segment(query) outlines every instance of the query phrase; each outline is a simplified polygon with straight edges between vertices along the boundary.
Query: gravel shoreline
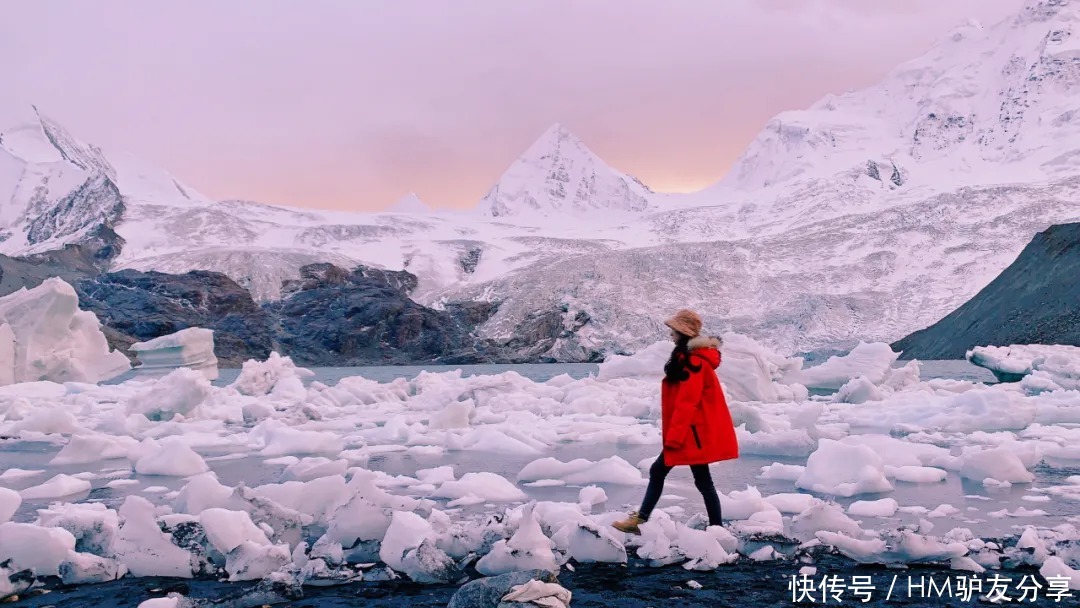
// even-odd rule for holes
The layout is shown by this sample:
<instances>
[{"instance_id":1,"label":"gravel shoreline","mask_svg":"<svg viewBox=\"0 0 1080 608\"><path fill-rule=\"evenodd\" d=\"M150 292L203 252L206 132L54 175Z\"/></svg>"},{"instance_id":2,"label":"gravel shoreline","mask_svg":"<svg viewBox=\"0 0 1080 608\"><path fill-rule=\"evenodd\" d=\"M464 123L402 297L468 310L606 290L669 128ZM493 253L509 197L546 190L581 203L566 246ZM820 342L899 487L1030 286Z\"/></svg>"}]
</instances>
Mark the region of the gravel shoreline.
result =
<instances>
[{"instance_id":1,"label":"gravel shoreline","mask_svg":"<svg viewBox=\"0 0 1080 608\"><path fill-rule=\"evenodd\" d=\"M1080 592L1056 602L1047 595L1047 585L1034 568L971 574L929 565L900 568L859 564L832 554L818 556L814 564L818 571L812 578L818 585L814 601L794 601L791 585L803 564L792 561L757 563L746 560L708 572L690 572L677 565L653 569L637 559L626 565L596 564L578 566L576 571L562 570L558 581L573 593L572 608L640 608L672 606L723 608L831 605L896 606L988 606L994 604L979 600L979 594L966 594L958 587L960 579L974 577L983 581L985 592L989 592L993 575L1010 579L1006 593L1013 601L1027 606L1068 606L1080 599ZM303 597L271 599L246 595L255 585L203 580L149 578L128 578L104 584L64 587L54 578L11 605L30 608L136 608L142 601L176 592L193 599L208 600L205 605L214 608L257 608L268 604L296 608L340 608L362 606L377 608L445 608L459 585L420 585L403 580L353 583L331 587L303 587ZM828 576L843 582L841 595L822 599L820 583ZM869 602L852 592L855 577L870 577ZM1019 601L1023 579L1042 584L1033 603L1030 589L1026 601ZM891 582L896 580L892 594L885 597ZM948 586L947 592L931 590L931 581L938 590ZM691 588L690 580L702 585L700 589Z\"/></svg>"}]
</instances>

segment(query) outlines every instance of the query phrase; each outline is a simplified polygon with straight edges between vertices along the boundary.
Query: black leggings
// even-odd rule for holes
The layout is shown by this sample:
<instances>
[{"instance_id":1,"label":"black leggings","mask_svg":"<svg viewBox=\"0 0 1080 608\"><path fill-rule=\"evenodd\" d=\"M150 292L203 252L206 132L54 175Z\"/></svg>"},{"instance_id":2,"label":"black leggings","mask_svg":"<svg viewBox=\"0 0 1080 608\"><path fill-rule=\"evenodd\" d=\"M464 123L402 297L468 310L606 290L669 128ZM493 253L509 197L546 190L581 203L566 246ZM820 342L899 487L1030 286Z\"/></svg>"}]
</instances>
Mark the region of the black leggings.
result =
<instances>
[{"instance_id":1,"label":"black leggings","mask_svg":"<svg viewBox=\"0 0 1080 608\"><path fill-rule=\"evenodd\" d=\"M720 500L712 480L708 464L690 465L696 487L702 495L705 505L709 520L709 526L722 524ZM638 514L643 520L648 520L662 494L666 477L673 467L666 466L662 453L649 469L649 481L643 502Z\"/></svg>"}]
</instances>

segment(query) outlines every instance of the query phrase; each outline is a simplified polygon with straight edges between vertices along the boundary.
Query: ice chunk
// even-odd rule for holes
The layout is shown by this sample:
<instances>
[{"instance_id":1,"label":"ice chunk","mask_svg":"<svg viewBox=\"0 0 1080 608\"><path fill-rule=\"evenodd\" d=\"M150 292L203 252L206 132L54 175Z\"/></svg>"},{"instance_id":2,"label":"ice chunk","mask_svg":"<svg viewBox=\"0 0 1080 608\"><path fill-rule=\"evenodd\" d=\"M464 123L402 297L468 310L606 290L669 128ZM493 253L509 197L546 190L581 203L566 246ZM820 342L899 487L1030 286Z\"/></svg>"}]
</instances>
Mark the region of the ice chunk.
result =
<instances>
[{"instance_id":1,"label":"ice chunk","mask_svg":"<svg viewBox=\"0 0 1080 608\"><path fill-rule=\"evenodd\" d=\"M429 423L430 429L441 429L468 428L470 425L470 420L475 408L475 402L471 399L467 399L463 401L453 401L446 405L444 409L432 416Z\"/></svg>"},{"instance_id":2,"label":"ice chunk","mask_svg":"<svg viewBox=\"0 0 1080 608\"><path fill-rule=\"evenodd\" d=\"M758 401L769 402L805 401L809 395L805 387L786 379L801 368L802 360L797 358L786 358L768 350L749 337L727 332L723 336L722 361L718 374L723 384L725 394L731 401L742 402Z\"/></svg>"},{"instance_id":3,"label":"ice chunk","mask_svg":"<svg viewBox=\"0 0 1080 608\"><path fill-rule=\"evenodd\" d=\"M727 552L722 546L719 535L727 532L717 525L703 531L690 528L686 526L679 526L676 543L680 551L690 560L683 567L689 570L704 571L714 570L722 564L730 563L739 558L737 554Z\"/></svg>"},{"instance_id":4,"label":"ice chunk","mask_svg":"<svg viewBox=\"0 0 1080 608\"><path fill-rule=\"evenodd\" d=\"M250 542L261 545L269 545L270 541L262 530L255 526L247 512L241 511L235 511L219 508L213 508L203 511L199 516L200 522L209 541L216 550L225 555L240 545L244 542Z\"/></svg>"},{"instance_id":5,"label":"ice chunk","mask_svg":"<svg viewBox=\"0 0 1080 608\"><path fill-rule=\"evenodd\" d=\"M782 493L766 496L763 500L783 514L799 514L809 509L816 504L821 503L821 499L815 497L809 494L797 493Z\"/></svg>"},{"instance_id":6,"label":"ice chunk","mask_svg":"<svg viewBox=\"0 0 1080 608\"><path fill-rule=\"evenodd\" d=\"M805 466L797 465L791 465L779 463L775 463L760 468L761 472L758 477L762 479L773 480L796 481L805 471Z\"/></svg>"},{"instance_id":7,"label":"ice chunk","mask_svg":"<svg viewBox=\"0 0 1080 608\"><path fill-rule=\"evenodd\" d=\"M848 508L848 514L858 517L890 517L895 514L899 506L896 500L891 498L884 498L873 501L857 501L851 504Z\"/></svg>"},{"instance_id":8,"label":"ice chunk","mask_svg":"<svg viewBox=\"0 0 1080 608\"><path fill-rule=\"evenodd\" d=\"M417 548L426 539L434 536L434 531L428 521L413 512L395 511L392 516L390 524L382 541L379 553L380 559L389 567L399 571L403 571L403 560L408 552Z\"/></svg>"},{"instance_id":9,"label":"ice chunk","mask_svg":"<svg viewBox=\"0 0 1080 608\"><path fill-rule=\"evenodd\" d=\"M197 515L210 508L217 507L225 507L233 493L233 488L221 484L214 473L208 472L203 474L192 477L180 491L174 501L174 508L176 512Z\"/></svg>"},{"instance_id":10,"label":"ice chunk","mask_svg":"<svg viewBox=\"0 0 1080 608\"><path fill-rule=\"evenodd\" d=\"M276 545L262 544L249 541L244 541L227 554L225 570L229 575L229 582L260 580L279 570L290 562L290 553L288 545Z\"/></svg>"},{"instance_id":11,"label":"ice chunk","mask_svg":"<svg viewBox=\"0 0 1080 608\"><path fill-rule=\"evenodd\" d=\"M857 522L848 516L839 505L820 502L793 518L791 524L791 531L798 537L804 539L813 538L815 534L821 531L837 532L852 537L858 537L863 535L863 531Z\"/></svg>"},{"instance_id":12,"label":"ice chunk","mask_svg":"<svg viewBox=\"0 0 1080 608\"><path fill-rule=\"evenodd\" d=\"M208 398L211 392L211 383L201 372L186 368L174 370L130 398L128 408L132 413L141 414L152 420L168 420L177 414L188 416L204 401Z\"/></svg>"},{"instance_id":13,"label":"ice chunk","mask_svg":"<svg viewBox=\"0 0 1080 608\"><path fill-rule=\"evenodd\" d=\"M1039 570L1040 575L1047 580L1053 590L1054 587L1060 588L1065 587L1056 585L1056 580L1067 579L1068 581L1066 585L1070 590L1080 590L1080 571L1070 568L1060 556L1050 556L1043 564Z\"/></svg>"},{"instance_id":14,"label":"ice chunk","mask_svg":"<svg viewBox=\"0 0 1080 608\"><path fill-rule=\"evenodd\" d=\"M926 421L926 426L954 432L962 432L1022 430L1034 422L1037 411L1036 403L1017 392L990 389L968 391L949 398L944 410Z\"/></svg>"},{"instance_id":15,"label":"ice chunk","mask_svg":"<svg viewBox=\"0 0 1080 608\"><path fill-rule=\"evenodd\" d=\"M68 497L89 492L92 487L90 482L64 474L58 474L43 484L22 490L20 494L23 500L49 500Z\"/></svg>"},{"instance_id":16,"label":"ice chunk","mask_svg":"<svg viewBox=\"0 0 1080 608\"><path fill-rule=\"evenodd\" d=\"M1023 378L1021 385L1028 395L1036 395L1045 392L1057 390L1073 391L1080 390L1080 358L1073 352L1067 353L1055 353L1034 361L1032 374Z\"/></svg>"},{"instance_id":17,"label":"ice chunk","mask_svg":"<svg viewBox=\"0 0 1080 608\"><path fill-rule=\"evenodd\" d=\"M46 472L43 470L38 469L32 470L28 470L16 468L10 468L0 474L0 482L10 482L19 481L40 475Z\"/></svg>"},{"instance_id":18,"label":"ice chunk","mask_svg":"<svg viewBox=\"0 0 1080 608\"><path fill-rule=\"evenodd\" d=\"M9 324L3 322L0 326L0 386L7 386L15 383L16 349L14 332Z\"/></svg>"},{"instance_id":19,"label":"ice chunk","mask_svg":"<svg viewBox=\"0 0 1080 608\"><path fill-rule=\"evenodd\" d=\"M158 443L151 439L145 440L141 446L142 454L135 463L135 471L141 475L158 475L165 476L186 477L209 471L209 467L201 456L195 452L180 439L175 437L169 437Z\"/></svg>"},{"instance_id":20,"label":"ice chunk","mask_svg":"<svg viewBox=\"0 0 1080 608\"><path fill-rule=\"evenodd\" d=\"M979 346L966 353L966 358L975 365L988 369L995 374L999 381L1008 382L1019 381L1022 377L1033 373L1039 364L1052 357L1060 361L1080 361L1080 347L1064 345L1012 345L1008 346Z\"/></svg>"},{"instance_id":21,"label":"ice chunk","mask_svg":"<svg viewBox=\"0 0 1080 608\"><path fill-rule=\"evenodd\" d=\"M421 482L431 484L439 484L456 479L455 478L453 467L448 465L442 466L428 469L421 469L416 471L416 476Z\"/></svg>"},{"instance_id":22,"label":"ice chunk","mask_svg":"<svg viewBox=\"0 0 1080 608\"><path fill-rule=\"evenodd\" d=\"M348 468L348 461L343 459L333 461L323 457L306 457L288 466L282 474L282 480L287 481L309 481L317 478L335 475L344 475Z\"/></svg>"},{"instance_id":23,"label":"ice chunk","mask_svg":"<svg viewBox=\"0 0 1080 608\"><path fill-rule=\"evenodd\" d=\"M46 280L39 286L29 290L24 289L0 298L0 321L9 326L14 344L13 370L0 372L0 376L12 377L16 383L46 380L56 382L100 382L122 374L131 368L127 357L118 351L111 351L98 319L93 313L79 310L77 294L74 289L61 279L55 277ZM10 334L5 330L0 333L0 362L6 362L11 349L4 339Z\"/></svg>"},{"instance_id":24,"label":"ice chunk","mask_svg":"<svg viewBox=\"0 0 1080 608\"><path fill-rule=\"evenodd\" d=\"M862 562L873 562L878 561L880 555L887 551L887 543L881 539L857 539L845 534L823 530L816 533L816 537L824 543L832 546L845 555L852 559Z\"/></svg>"},{"instance_id":25,"label":"ice chunk","mask_svg":"<svg viewBox=\"0 0 1080 608\"><path fill-rule=\"evenodd\" d=\"M893 485L885 478L883 461L875 451L864 445L851 445L828 439L822 439L817 450L811 454L807 462L806 469L796 482L796 487L816 492L846 497L864 493L888 492L893 490Z\"/></svg>"},{"instance_id":26,"label":"ice chunk","mask_svg":"<svg viewBox=\"0 0 1080 608\"><path fill-rule=\"evenodd\" d=\"M594 522L581 518L560 528L553 539L557 545L566 547L570 557L581 563L627 563L627 553L624 544L615 538L611 530Z\"/></svg>"},{"instance_id":27,"label":"ice chunk","mask_svg":"<svg viewBox=\"0 0 1080 608\"><path fill-rule=\"evenodd\" d=\"M486 472L474 472L463 475L460 480L444 482L432 495L432 497L441 498L460 499L468 495L472 495L484 501L491 502L518 502L527 500L527 495L512 483L498 474Z\"/></svg>"},{"instance_id":28,"label":"ice chunk","mask_svg":"<svg viewBox=\"0 0 1080 608\"><path fill-rule=\"evenodd\" d=\"M1034 479L1034 475L1025 467L1023 462L1016 453L1006 448L999 447L970 452L962 455L960 473L962 477L976 481L982 481L988 478L1011 483L1031 483Z\"/></svg>"},{"instance_id":29,"label":"ice chunk","mask_svg":"<svg viewBox=\"0 0 1080 608\"><path fill-rule=\"evenodd\" d=\"M858 376L843 385L832 398L834 402L842 403L861 404L870 401L880 401L887 397L885 393L865 376Z\"/></svg>"},{"instance_id":30,"label":"ice chunk","mask_svg":"<svg viewBox=\"0 0 1080 608\"><path fill-rule=\"evenodd\" d=\"M219 374L218 361L214 352L214 339L212 330L192 327L144 342L137 342L130 347L131 351L136 352L140 365L134 369L140 377L161 377L178 368L188 368L199 372L209 380L216 380Z\"/></svg>"},{"instance_id":31,"label":"ice chunk","mask_svg":"<svg viewBox=\"0 0 1080 608\"><path fill-rule=\"evenodd\" d=\"M595 462L584 459L577 459L567 462L563 462L551 457L543 458L530 462L518 473L518 481L525 482L547 479L560 479L568 484L579 485L594 484L598 483L636 485L644 483L644 479L640 471L621 458L614 456Z\"/></svg>"},{"instance_id":32,"label":"ice chunk","mask_svg":"<svg viewBox=\"0 0 1080 608\"><path fill-rule=\"evenodd\" d=\"M276 352L272 352L267 360L263 362L251 360L245 362L238 377L230 386L242 394L257 397L269 394L279 382L287 378L303 379L313 376L314 372L306 369L297 367L289 357L282 357Z\"/></svg>"},{"instance_id":33,"label":"ice chunk","mask_svg":"<svg viewBox=\"0 0 1080 608\"><path fill-rule=\"evenodd\" d=\"M342 439L339 435L327 432L307 431L292 428L277 420L265 420L252 429L249 437L254 441L264 443L260 455L271 457L302 454L339 454L344 447Z\"/></svg>"},{"instance_id":34,"label":"ice chunk","mask_svg":"<svg viewBox=\"0 0 1080 608\"><path fill-rule=\"evenodd\" d=\"M892 365L898 358L900 354L893 351L887 343L865 343L861 342L847 355L831 357L822 364L793 373L787 377L791 380L800 383L810 388L838 390L852 380L861 376L875 386L883 384L889 376Z\"/></svg>"},{"instance_id":35,"label":"ice chunk","mask_svg":"<svg viewBox=\"0 0 1080 608\"><path fill-rule=\"evenodd\" d=\"M45 434L71 434L80 430L80 425L74 414L59 406L52 407L46 406L34 409L29 415L15 423L12 429L15 433L28 432L33 432ZM20 384L15 386L24 386Z\"/></svg>"},{"instance_id":36,"label":"ice chunk","mask_svg":"<svg viewBox=\"0 0 1080 608\"><path fill-rule=\"evenodd\" d=\"M940 468L908 465L900 466L885 465L885 473L887 477L898 481L912 483L935 483L943 481L947 478L948 472Z\"/></svg>"},{"instance_id":37,"label":"ice chunk","mask_svg":"<svg viewBox=\"0 0 1080 608\"><path fill-rule=\"evenodd\" d=\"M138 608L186 608L189 604L185 602L183 597L177 594L172 594L163 598L155 598L146 600L139 604Z\"/></svg>"},{"instance_id":38,"label":"ice chunk","mask_svg":"<svg viewBox=\"0 0 1080 608\"><path fill-rule=\"evenodd\" d=\"M421 583L451 582L462 577L462 573L452 558L445 552L436 546L436 542L431 539L425 539L419 546L408 551L402 560L402 570L411 580Z\"/></svg>"},{"instance_id":39,"label":"ice chunk","mask_svg":"<svg viewBox=\"0 0 1080 608\"><path fill-rule=\"evenodd\" d=\"M948 504L942 504L937 507L926 514L926 518L932 518L947 517L959 514L961 510Z\"/></svg>"},{"instance_id":40,"label":"ice chunk","mask_svg":"<svg viewBox=\"0 0 1080 608\"><path fill-rule=\"evenodd\" d=\"M126 575L127 569L115 560L87 553L80 553L72 551L64 561L60 563L58 568L60 579L65 585L86 584L96 584L116 580Z\"/></svg>"},{"instance_id":41,"label":"ice chunk","mask_svg":"<svg viewBox=\"0 0 1080 608\"><path fill-rule=\"evenodd\" d=\"M22 499L19 493L8 488L0 487L0 524L10 521L21 505Z\"/></svg>"},{"instance_id":42,"label":"ice chunk","mask_svg":"<svg viewBox=\"0 0 1080 608\"><path fill-rule=\"evenodd\" d=\"M476 570L486 576L502 574L515 571L537 569L557 572L559 567L552 550L554 544L543 532L536 519L533 507L527 507L517 530L509 539L496 542L489 553L483 556L475 565Z\"/></svg>"},{"instance_id":43,"label":"ice chunk","mask_svg":"<svg viewBox=\"0 0 1080 608\"><path fill-rule=\"evenodd\" d=\"M50 465L59 466L78 464L86 464L103 460L125 457L134 441L130 438L121 438L92 433L80 433L72 436L70 440L50 462Z\"/></svg>"},{"instance_id":44,"label":"ice chunk","mask_svg":"<svg viewBox=\"0 0 1080 608\"><path fill-rule=\"evenodd\" d=\"M59 566L75 548L76 539L69 531L60 528L42 527L30 524L7 522L0 525L0 563L10 560L19 569L33 569L38 576L54 576L59 574Z\"/></svg>"},{"instance_id":45,"label":"ice chunk","mask_svg":"<svg viewBox=\"0 0 1080 608\"><path fill-rule=\"evenodd\" d=\"M608 498L604 489L597 486L589 486L582 488L579 492L579 503L584 506L590 508L596 505L606 502Z\"/></svg>"},{"instance_id":46,"label":"ice chunk","mask_svg":"<svg viewBox=\"0 0 1080 608\"><path fill-rule=\"evenodd\" d=\"M48 508L38 510L38 526L64 528L75 537L77 551L102 555L111 553L114 541L118 534L119 524L117 512L100 503L55 503Z\"/></svg>"},{"instance_id":47,"label":"ice chunk","mask_svg":"<svg viewBox=\"0 0 1080 608\"><path fill-rule=\"evenodd\" d=\"M191 578L193 574L193 554L173 544L170 536L162 532L154 516L154 507L150 502L140 496L128 496L118 512L123 520L114 548L116 559L125 566L133 576L159 576Z\"/></svg>"},{"instance_id":48,"label":"ice chunk","mask_svg":"<svg viewBox=\"0 0 1080 608\"><path fill-rule=\"evenodd\" d=\"M20 570L15 567L8 567L0 564L0 601L11 601L11 598L19 595L31 587L36 582L36 577L32 569L23 569Z\"/></svg>"},{"instance_id":49,"label":"ice chunk","mask_svg":"<svg viewBox=\"0 0 1080 608\"><path fill-rule=\"evenodd\" d=\"M622 378L654 378L658 379L663 376L664 365L671 354L673 346L670 341L660 341L640 350L635 354L627 356L615 354L608 355L600 365L597 378L602 381L607 381Z\"/></svg>"}]
</instances>

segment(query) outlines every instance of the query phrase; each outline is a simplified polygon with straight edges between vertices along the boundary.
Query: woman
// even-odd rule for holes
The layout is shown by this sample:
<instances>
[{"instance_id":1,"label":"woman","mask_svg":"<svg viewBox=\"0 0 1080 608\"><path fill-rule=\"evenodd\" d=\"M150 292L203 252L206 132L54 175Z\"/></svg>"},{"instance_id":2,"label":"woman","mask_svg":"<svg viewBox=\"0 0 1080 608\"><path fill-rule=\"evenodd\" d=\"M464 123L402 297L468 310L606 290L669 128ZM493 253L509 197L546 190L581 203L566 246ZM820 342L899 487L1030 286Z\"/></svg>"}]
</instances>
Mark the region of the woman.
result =
<instances>
[{"instance_id":1,"label":"woman","mask_svg":"<svg viewBox=\"0 0 1080 608\"><path fill-rule=\"evenodd\" d=\"M719 339L700 335L702 323L700 317L691 310L681 310L664 323L671 328L675 346L666 365L661 395L663 451L651 467L649 482L640 510L612 526L625 533L640 534L639 526L648 520L662 493L666 477L674 466L690 465L696 487L703 495L710 526L722 524L720 502L709 471L709 463L738 458L738 447L734 428L720 382L715 372L721 360Z\"/></svg>"}]
</instances>

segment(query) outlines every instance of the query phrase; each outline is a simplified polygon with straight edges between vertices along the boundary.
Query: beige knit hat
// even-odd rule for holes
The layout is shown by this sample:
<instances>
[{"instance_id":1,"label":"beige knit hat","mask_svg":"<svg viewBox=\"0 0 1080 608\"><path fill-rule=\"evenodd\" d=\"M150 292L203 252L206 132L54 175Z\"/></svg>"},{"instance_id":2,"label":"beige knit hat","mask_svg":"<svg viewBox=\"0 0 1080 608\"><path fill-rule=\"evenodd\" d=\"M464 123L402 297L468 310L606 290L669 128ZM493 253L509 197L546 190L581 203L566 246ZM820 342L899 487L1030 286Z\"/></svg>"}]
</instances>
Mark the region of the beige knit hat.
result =
<instances>
[{"instance_id":1,"label":"beige knit hat","mask_svg":"<svg viewBox=\"0 0 1080 608\"><path fill-rule=\"evenodd\" d=\"M702 325L702 321L698 314L693 311L687 309L683 309L676 312L674 316L665 321L665 325L682 334L692 338L699 335Z\"/></svg>"}]
</instances>

